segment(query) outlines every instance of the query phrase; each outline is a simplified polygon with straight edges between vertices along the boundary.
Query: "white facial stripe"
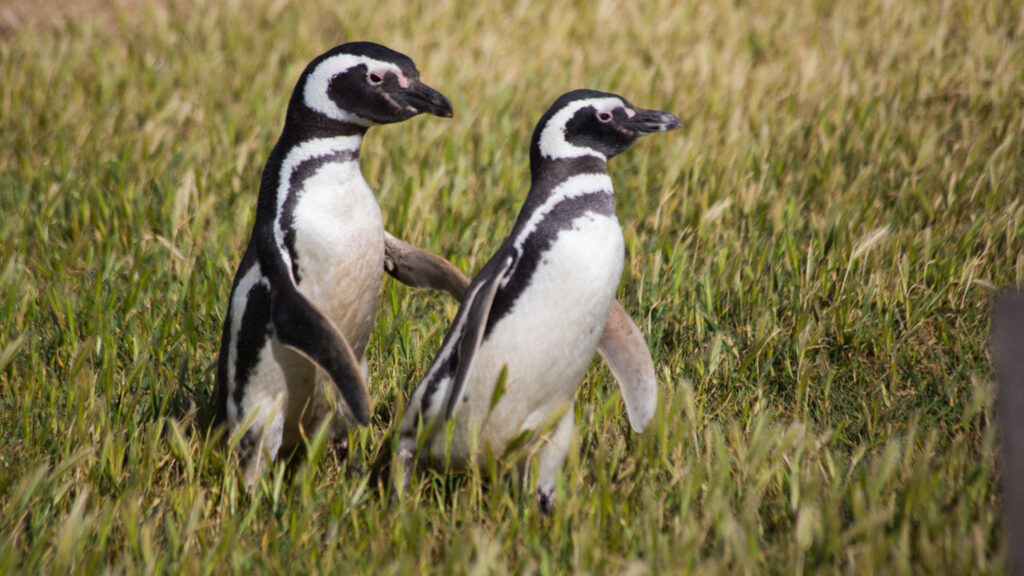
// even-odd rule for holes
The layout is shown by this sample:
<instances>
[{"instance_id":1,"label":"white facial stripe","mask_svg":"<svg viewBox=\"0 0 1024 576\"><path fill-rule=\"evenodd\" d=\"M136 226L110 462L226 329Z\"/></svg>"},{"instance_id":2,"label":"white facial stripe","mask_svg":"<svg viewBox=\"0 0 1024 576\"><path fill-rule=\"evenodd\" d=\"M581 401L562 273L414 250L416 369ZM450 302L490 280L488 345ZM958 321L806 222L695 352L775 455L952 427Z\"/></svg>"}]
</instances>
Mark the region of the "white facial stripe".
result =
<instances>
[{"instance_id":1,"label":"white facial stripe","mask_svg":"<svg viewBox=\"0 0 1024 576\"><path fill-rule=\"evenodd\" d=\"M514 244L517 253L521 253L523 244L554 207L565 200L593 192L605 191L612 192L613 186L610 177L606 174L581 174L569 178L553 190L550 196L532 214L520 233L515 237ZM512 267L502 282L502 286L506 285L513 275L516 266Z\"/></svg>"},{"instance_id":2,"label":"white facial stripe","mask_svg":"<svg viewBox=\"0 0 1024 576\"><path fill-rule=\"evenodd\" d=\"M322 61L307 78L303 91L303 100L308 107L336 120L353 123L362 126L372 126L373 122L341 108L328 96L328 90L331 80L336 76L360 64L365 64L369 70L377 71L382 76L388 72L396 74L402 80L404 76L398 66L392 63L362 56L347 54L340 54Z\"/></svg>"},{"instance_id":3,"label":"white facial stripe","mask_svg":"<svg viewBox=\"0 0 1024 576\"><path fill-rule=\"evenodd\" d=\"M293 171L304 162L313 158L346 151L358 151L361 145L362 136L358 135L352 135L309 140L292 148L282 163L279 173L279 181L276 199L277 203L274 224L274 237L283 261L285 261L288 270L292 271L292 265L289 254L285 246L282 220L284 209L284 204L289 194L290 181Z\"/></svg>"},{"instance_id":4,"label":"white facial stripe","mask_svg":"<svg viewBox=\"0 0 1024 576\"><path fill-rule=\"evenodd\" d=\"M599 112L603 111L611 113L617 108L622 107L629 109L621 99L612 97L604 97L574 101L554 114L548 121L542 131L539 143L540 151L543 156L554 159L587 156L594 156L606 160L606 156L593 149L576 146L567 142L565 135L566 125L579 110L588 107L593 107Z\"/></svg>"}]
</instances>

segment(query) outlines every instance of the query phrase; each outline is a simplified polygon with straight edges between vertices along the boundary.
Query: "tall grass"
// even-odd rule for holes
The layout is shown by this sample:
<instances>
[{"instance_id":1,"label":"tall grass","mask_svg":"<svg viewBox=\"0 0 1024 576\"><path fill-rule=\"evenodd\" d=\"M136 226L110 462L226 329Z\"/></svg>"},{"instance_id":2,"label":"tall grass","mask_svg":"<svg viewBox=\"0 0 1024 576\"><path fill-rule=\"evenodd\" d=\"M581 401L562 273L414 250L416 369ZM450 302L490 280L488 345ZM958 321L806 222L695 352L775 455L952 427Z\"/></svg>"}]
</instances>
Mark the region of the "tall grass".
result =
<instances>
[{"instance_id":1,"label":"tall grass","mask_svg":"<svg viewBox=\"0 0 1024 576\"><path fill-rule=\"evenodd\" d=\"M987 334L987 305L996 288L1024 283L1024 11L1011 1L866 2L570 2L542 6L499 0L341 4L322 0L184 1L46 28L22 29L0 40L0 403L0 567L5 572L169 572L284 571L515 573L776 572L825 571L943 573L1001 571L1004 558ZM527 143L534 122L556 96L575 87L601 88L682 116L684 130L640 143L610 166L628 250L620 297L647 336L662 384L658 415L648 434L632 435L608 369L595 362L577 403L577 446L564 475L555 516L540 517L528 492L500 477L419 474L405 503L390 507L360 473L435 352L455 303L387 281L370 350L374 426L357 434L354 467L340 466L314 435L302 463L273 469L252 498L240 488L236 465L204 431L212 406L212 372L230 281L252 222L260 169L278 133L293 83L309 58L353 38L380 41L414 57L425 79L453 100L455 119L422 118L371 132L361 161L391 231L475 271L507 235L528 186Z\"/></svg>"}]
</instances>

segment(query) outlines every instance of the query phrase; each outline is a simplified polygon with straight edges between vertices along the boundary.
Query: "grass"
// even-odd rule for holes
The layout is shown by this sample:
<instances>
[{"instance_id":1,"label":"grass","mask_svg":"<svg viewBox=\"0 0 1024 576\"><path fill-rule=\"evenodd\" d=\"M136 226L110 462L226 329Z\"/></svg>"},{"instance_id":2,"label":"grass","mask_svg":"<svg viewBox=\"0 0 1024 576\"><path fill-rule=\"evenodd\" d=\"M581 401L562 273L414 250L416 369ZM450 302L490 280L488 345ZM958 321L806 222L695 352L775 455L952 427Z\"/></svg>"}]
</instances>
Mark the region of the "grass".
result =
<instances>
[{"instance_id":1,"label":"grass","mask_svg":"<svg viewBox=\"0 0 1024 576\"><path fill-rule=\"evenodd\" d=\"M664 0L642 3L397 2L349 6L319 0L227 2L184 0L61 25L12 31L0 40L0 398L0 571L218 572L499 573L820 572L975 573L1004 571L992 379L987 351L989 301L998 288L1024 283L1024 13L1017 2L712 2ZM478 473L451 479L427 472L416 477L407 503L390 509L361 476L338 465L314 436L304 463L272 470L254 497L241 490L236 466L201 427L212 409L212 372L230 281L251 225L261 164L277 136L290 90L308 59L351 38L378 40L414 57L425 80L453 99L455 119L423 118L371 132L361 162L392 231L475 271L508 233L527 188L527 141L535 121L559 93L581 86L618 92L640 106L671 110L683 117L684 130L642 141L610 166L628 250L620 297L647 336L661 383L659 413L646 435L632 435L608 369L595 362L578 397L576 447L565 472L554 517L540 517L528 492ZM370 353L375 422L355 438L362 460L372 454L436 350L455 303L386 281Z\"/></svg>"}]
</instances>

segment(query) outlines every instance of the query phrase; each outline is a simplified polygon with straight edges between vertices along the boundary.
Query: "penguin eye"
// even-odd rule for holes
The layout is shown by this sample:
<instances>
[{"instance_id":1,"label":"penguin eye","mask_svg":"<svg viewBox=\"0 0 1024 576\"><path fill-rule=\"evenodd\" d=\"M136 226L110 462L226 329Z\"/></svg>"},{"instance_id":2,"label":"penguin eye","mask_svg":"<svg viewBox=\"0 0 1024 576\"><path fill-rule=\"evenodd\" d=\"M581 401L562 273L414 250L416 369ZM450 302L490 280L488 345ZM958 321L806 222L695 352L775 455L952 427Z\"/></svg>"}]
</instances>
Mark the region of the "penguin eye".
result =
<instances>
[{"instance_id":1,"label":"penguin eye","mask_svg":"<svg viewBox=\"0 0 1024 576\"><path fill-rule=\"evenodd\" d=\"M612 114L606 111L601 111L597 113L597 117L600 122L605 123L609 122L612 118Z\"/></svg>"},{"instance_id":2,"label":"penguin eye","mask_svg":"<svg viewBox=\"0 0 1024 576\"><path fill-rule=\"evenodd\" d=\"M367 75L367 80L369 84L375 86L380 85L383 81L383 77L379 73L375 72L369 72Z\"/></svg>"}]
</instances>

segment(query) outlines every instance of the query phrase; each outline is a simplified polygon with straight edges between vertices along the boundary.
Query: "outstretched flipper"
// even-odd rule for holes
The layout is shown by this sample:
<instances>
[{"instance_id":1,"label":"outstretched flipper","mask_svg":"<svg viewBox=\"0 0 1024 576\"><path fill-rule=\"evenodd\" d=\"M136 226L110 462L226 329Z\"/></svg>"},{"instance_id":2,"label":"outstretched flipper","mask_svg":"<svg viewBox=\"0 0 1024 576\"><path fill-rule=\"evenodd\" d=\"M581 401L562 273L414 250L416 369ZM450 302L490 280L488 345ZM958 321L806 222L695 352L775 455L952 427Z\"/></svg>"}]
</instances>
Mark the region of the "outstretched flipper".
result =
<instances>
[{"instance_id":1,"label":"outstretched flipper","mask_svg":"<svg viewBox=\"0 0 1024 576\"><path fill-rule=\"evenodd\" d=\"M369 396L360 365L348 342L320 312L289 282L282 282L283 286L272 286L272 321L277 338L286 346L303 355L323 369L330 376L356 421L365 426L370 422Z\"/></svg>"},{"instance_id":2,"label":"outstretched flipper","mask_svg":"<svg viewBox=\"0 0 1024 576\"><path fill-rule=\"evenodd\" d=\"M459 399L472 367L473 358L483 339L495 295L505 276L512 267L515 259L509 254L500 265L492 270L484 269L477 278L479 282L472 286L461 306L455 321L455 327L461 334L457 343L457 367L454 379L450 387L445 406L445 420L450 418Z\"/></svg>"},{"instance_id":3,"label":"outstretched flipper","mask_svg":"<svg viewBox=\"0 0 1024 576\"><path fill-rule=\"evenodd\" d=\"M385 232L385 271L401 282L412 287L446 291L460 301L463 297L471 281L458 268L442 257L411 245Z\"/></svg>"},{"instance_id":4,"label":"outstretched flipper","mask_svg":"<svg viewBox=\"0 0 1024 576\"><path fill-rule=\"evenodd\" d=\"M657 391L655 371L650 352L641 332L617 299L612 303L598 349L618 383L632 429L639 433L644 431L652 418L657 404Z\"/></svg>"},{"instance_id":5,"label":"outstretched flipper","mask_svg":"<svg viewBox=\"0 0 1024 576\"><path fill-rule=\"evenodd\" d=\"M495 259L488 263L469 287L453 322L446 335L439 354L434 360L416 394L446 381L450 382L439 401L432 403L428 409L426 403L421 403L416 410L407 410L402 420L399 444L393 469L394 494L403 495L413 470L417 443L415 430L421 417L429 430L436 430L439 424L450 419L459 401L472 367L474 357L483 339L493 302L498 289L515 260L512 255L507 255L499 265Z\"/></svg>"}]
</instances>

